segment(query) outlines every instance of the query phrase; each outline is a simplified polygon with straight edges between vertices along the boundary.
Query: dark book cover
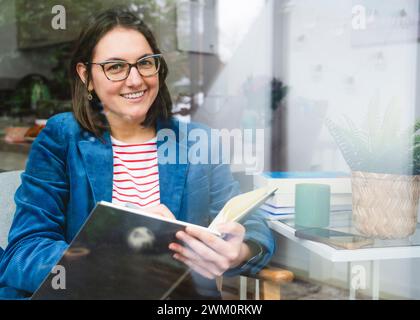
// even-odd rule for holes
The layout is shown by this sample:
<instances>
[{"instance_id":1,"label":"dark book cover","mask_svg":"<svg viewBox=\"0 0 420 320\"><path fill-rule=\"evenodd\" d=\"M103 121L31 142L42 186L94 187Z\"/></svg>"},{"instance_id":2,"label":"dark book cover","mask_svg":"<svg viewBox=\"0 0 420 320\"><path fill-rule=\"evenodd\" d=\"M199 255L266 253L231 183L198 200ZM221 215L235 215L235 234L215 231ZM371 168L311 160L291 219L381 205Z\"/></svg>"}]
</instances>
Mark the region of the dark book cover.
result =
<instances>
[{"instance_id":1,"label":"dark book cover","mask_svg":"<svg viewBox=\"0 0 420 320\"><path fill-rule=\"evenodd\" d=\"M72 242L57 264L60 269L53 270L34 294L32 299L196 299L216 297L218 294L214 280L208 280L196 273L189 271L187 267L173 258L173 253L168 247L171 242L177 242L175 235L177 231L185 229L185 223L160 218L136 213L131 210L105 203L99 203L92 212L81 230ZM60 276L66 281L57 288L58 274L60 270L66 272Z\"/></svg>"}]
</instances>

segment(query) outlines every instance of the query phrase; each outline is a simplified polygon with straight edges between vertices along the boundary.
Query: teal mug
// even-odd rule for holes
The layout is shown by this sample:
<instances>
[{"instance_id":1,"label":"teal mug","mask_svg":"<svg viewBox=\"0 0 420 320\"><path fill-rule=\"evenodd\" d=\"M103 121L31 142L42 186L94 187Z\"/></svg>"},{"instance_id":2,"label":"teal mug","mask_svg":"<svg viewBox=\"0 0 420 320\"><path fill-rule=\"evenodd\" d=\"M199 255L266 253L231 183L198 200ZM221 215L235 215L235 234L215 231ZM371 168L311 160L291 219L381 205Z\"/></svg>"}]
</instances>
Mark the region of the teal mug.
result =
<instances>
[{"instance_id":1,"label":"teal mug","mask_svg":"<svg viewBox=\"0 0 420 320\"><path fill-rule=\"evenodd\" d=\"M330 214L330 186L325 184L304 183L295 185L295 227L319 227L321 228L329 226Z\"/></svg>"}]
</instances>

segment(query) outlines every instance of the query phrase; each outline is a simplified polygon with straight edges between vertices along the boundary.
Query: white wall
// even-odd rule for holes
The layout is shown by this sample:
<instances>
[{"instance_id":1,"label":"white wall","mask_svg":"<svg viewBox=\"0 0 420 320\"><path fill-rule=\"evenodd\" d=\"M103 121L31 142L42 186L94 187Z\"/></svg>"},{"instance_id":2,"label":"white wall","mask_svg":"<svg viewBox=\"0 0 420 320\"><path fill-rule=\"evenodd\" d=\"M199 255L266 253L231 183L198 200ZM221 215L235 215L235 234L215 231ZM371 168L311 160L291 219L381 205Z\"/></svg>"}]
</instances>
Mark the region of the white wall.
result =
<instances>
[{"instance_id":1,"label":"white wall","mask_svg":"<svg viewBox=\"0 0 420 320\"><path fill-rule=\"evenodd\" d=\"M291 89L288 99L288 106L290 113L288 120L288 170L338 170L349 171L348 167L322 123L325 116L336 120L342 115L347 115L358 124L363 123L370 101L379 96L379 109L384 110L392 98L396 98L399 104L402 125L412 122L416 112L416 108L418 36L417 29L419 2L415 0L387 1L372 0L368 1L335 0L287 1L287 17L289 22L287 50L287 73L285 77ZM283 239L279 243L280 247L274 259L279 262L293 266L299 269L305 269L315 278L333 282L347 283L347 265L343 263L333 264L310 254L308 250L302 248ZM420 280L416 273L420 268L420 259L408 259L380 262L380 291L387 296L398 296L408 298L420 299ZM367 4L368 24L365 32L352 29L352 7L357 4ZM383 22L387 25L379 29L372 29L371 19ZM403 8L406 13L406 20L401 22L398 15ZM372 8L376 8L376 18L373 14Z\"/></svg>"},{"instance_id":2,"label":"white wall","mask_svg":"<svg viewBox=\"0 0 420 320\"><path fill-rule=\"evenodd\" d=\"M327 116L335 120L346 114L359 125L365 118L369 104L375 97L379 97L379 109L384 110L393 97L397 99L400 108L402 125L412 120L415 112L417 51L417 26L401 28L397 20L398 13L403 7L407 14L410 22L418 19L418 1L414 0L393 1L389 2L383 1L319 0L313 1L293 0L289 15L289 59L287 76L291 91L289 97L289 108L292 112L289 121L289 145L291 149L288 160L289 170L307 170L311 168L334 170L344 170L348 169L334 145L326 129L319 126L307 130L298 124L312 124L323 119ZM354 4L366 3L368 21L365 30L353 30L352 9ZM373 7L377 9L376 22L384 21L390 28L385 27L378 29L369 23ZM305 148L314 148L310 158L296 157ZM301 122L304 116L308 117L307 122ZM311 141L306 141L307 137L312 137ZM314 114L318 114L320 118L316 119ZM376 42L384 40L382 44Z\"/></svg>"}]
</instances>

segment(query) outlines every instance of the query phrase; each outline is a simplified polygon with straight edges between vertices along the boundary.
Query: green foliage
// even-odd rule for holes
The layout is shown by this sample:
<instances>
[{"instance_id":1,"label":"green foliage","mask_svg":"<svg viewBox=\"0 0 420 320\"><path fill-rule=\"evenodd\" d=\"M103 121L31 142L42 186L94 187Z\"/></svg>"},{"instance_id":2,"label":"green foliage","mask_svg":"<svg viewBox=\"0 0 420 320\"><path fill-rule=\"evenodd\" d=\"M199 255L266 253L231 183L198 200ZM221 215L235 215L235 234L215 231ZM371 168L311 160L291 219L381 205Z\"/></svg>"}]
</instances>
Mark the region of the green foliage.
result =
<instances>
[{"instance_id":1,"label":"green foliage","mask_svg":"<svg viewBox=\"0 0 420 320\"><path fill-rule=\"evenodd\" d=\"M415 122L414 126L404 130L400 130L400 113L394 100L389 104L382 118L378 109L378 102L375 98L370 106L364 123L361 127L357 127L352 120L347 117L340 123L327 119L325 123L330 133L336 142L346 162L353 171L360 171L382 173L412 175L420 175L420 118Z\"/></svg>"}]
</instances>

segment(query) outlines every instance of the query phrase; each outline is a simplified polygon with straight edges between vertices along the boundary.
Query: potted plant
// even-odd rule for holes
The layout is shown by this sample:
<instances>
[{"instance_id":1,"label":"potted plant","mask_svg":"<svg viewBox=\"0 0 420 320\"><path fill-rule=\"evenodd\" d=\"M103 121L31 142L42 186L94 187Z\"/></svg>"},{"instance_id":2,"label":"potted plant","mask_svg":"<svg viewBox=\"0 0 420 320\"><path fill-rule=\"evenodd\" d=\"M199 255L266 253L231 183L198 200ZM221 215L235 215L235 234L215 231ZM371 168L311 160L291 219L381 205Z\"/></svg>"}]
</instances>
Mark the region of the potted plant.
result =
<instances>
[{"instance_id":1,"label":"potted plant","mask_svg":"<svg viewBox=\"0 0 420 320\"><path fill-rule=\"evenodd\" d=\"M368 236L386 239L404 238L414 233L416 229L418 207L420 192L420 120L416 121L409 129L400 130L400 112L392 102L381 117L375 102L369 109L365 123L359 128L347 116L341 124L327 118L326 125L336 142L352 172L352 178L353 222L356 229L361 233Z\"/></svg>"}]
</instances>

